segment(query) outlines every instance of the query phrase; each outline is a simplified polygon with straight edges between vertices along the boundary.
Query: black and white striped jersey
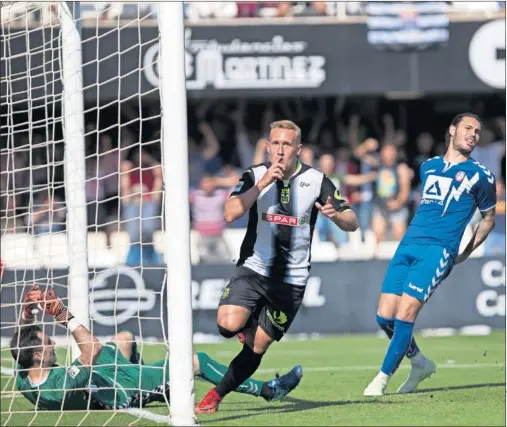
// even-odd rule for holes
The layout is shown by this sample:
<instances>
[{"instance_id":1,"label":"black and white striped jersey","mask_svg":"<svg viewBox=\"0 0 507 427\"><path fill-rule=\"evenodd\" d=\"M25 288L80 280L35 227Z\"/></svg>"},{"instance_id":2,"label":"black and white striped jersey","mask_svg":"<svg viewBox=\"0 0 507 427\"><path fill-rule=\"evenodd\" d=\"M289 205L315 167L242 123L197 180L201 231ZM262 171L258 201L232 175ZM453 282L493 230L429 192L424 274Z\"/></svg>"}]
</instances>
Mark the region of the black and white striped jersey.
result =
<instances>
[{"instance_id":1,"label":"black and white striped jersey","mask_svg":"<svg viewBox=\"0 0 507 427\"><path fill-rule=\"evenodd\" d=\"M340 212L351 209L333 183L324 174L305 164L298 163L297 170L289 180L275 182L263 190L249 212L247 231L241 247L240 256L237 265L242 265L266 277L298 286L305 286L309 275L311 255L311 243L318 212L314 202L324 205L328 197L332 199L335 209ZM247 191L259 182L271 164L264 163L247 168L230 197L234 197Z\"/></svg>"}]
</instances>

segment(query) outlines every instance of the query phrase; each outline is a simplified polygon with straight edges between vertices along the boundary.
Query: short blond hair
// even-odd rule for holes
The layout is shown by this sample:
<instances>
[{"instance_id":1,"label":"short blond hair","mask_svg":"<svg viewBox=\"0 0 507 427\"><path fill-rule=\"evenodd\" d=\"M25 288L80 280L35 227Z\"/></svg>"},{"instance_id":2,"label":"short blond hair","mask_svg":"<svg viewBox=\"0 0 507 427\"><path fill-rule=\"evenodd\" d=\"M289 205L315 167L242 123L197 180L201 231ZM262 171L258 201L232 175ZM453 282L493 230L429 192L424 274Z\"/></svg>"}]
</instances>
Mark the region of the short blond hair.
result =
<instances>
[{"instance_id":1,"label":"short blond hair","mask_svg":"<svg viewBox=\"0 0 507 427\"><path fill-rule=\"evenodd\" d=\"M301 130L299 126L298 126L293 122L289 120L279 120L281 121L276 121L271 123L270 128L271 130L276 129L286 129L295 131L297 143L300 144L301 142Z\"/></svg>"}]
</instances>

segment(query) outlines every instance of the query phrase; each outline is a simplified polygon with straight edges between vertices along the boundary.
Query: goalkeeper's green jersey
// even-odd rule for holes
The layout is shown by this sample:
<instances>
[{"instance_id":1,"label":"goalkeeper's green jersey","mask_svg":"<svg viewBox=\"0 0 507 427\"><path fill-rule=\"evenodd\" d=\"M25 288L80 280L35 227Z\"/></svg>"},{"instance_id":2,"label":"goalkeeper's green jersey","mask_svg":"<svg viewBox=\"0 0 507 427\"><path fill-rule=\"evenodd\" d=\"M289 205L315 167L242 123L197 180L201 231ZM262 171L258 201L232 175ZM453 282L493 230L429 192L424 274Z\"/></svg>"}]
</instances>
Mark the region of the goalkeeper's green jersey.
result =
<instances>
[{"instance_id":1,"label":"goalkeeper's green jersey","mask_svg":"<svg viewBox=\"0 0 507 427\"><path fill-rule=\"evenodd\" d=\"M32 402L39 410L67 410L108 409L134 407L138 407L156 399L161 400L158 396L166 390L169 380L169 370L168 359L151 364L141 364L133 363L124 357L114 343L110 342L103 345L100 354L92 368L81 365L77 359L70 367L54 366L45 380L38 384L31 383L26 370L19 369L16 379L16 386L28 400Z\"/></svg>"}]
</instances>

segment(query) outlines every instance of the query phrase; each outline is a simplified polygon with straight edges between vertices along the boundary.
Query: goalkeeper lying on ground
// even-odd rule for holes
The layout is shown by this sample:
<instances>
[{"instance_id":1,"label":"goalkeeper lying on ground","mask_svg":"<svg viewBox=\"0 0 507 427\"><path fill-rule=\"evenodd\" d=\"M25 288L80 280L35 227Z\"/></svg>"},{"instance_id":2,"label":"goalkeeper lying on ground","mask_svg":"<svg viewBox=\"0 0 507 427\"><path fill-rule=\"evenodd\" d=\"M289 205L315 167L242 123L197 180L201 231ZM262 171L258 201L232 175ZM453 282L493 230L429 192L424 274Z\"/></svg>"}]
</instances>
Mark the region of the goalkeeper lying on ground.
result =
<instances>
[{"instance_id":1,"label":"goalkeeper lying on ground","mask_svg":"<svg viewBox=\"0 0 507 427\"><path fill-rule=\"evenodd\" d=\"M130 332L120 332L109 342L102 344L82 325L78 322L52 290L42 292L36 284L26 293L24 301L25 307L20 320L20 327L11 340L11 353L17 364L16 388L40 410L69 410L138 408L155 401L164 402L169 398L169 363L168 359L145 365L140 358L134 337ZM33 325L34 317L32 312L38 306L54 317L56 321L70 331L80 348L81 355L69 368L57 365L53 341L45 334L39 326ZM262 397L268 401L277 400L285 396L299 383L300 377L294 378L296 367L287 374L267 382L249 379L242 384L236 391ZM227 369L204 353L196 353L194 357L194 374L215 384L221 380Z\"/></svg>"}]
</instances>

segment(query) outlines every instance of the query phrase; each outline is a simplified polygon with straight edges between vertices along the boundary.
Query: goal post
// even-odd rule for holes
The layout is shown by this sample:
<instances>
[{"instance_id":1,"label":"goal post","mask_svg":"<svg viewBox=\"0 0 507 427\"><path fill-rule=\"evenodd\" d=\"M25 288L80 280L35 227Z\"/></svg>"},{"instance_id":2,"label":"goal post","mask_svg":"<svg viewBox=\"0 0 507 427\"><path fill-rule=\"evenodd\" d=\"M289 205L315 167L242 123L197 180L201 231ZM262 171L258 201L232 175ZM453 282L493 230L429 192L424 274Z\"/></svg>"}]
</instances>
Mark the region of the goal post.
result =
<instances>
[{"instance_id":1,"label":"goal post","mask_svg":"<svg viewBox=\"0 0 507 427\"><path fill-rule=\"evenodd\" d=\"M65 195L67 211L67 237L69 252L69 267L68 288L69 308L80 323L90 329L89 304L87 233L87 217L85 187L85 155L83 81L82 56L82 46L80 32L80 2L64 2L59 2L59 16L61 24L62 40L62 63L63 117ZM71 354L73 360L79 357L80 351L76 342L72 340L72 349Z\"/></svg>"},{"instance_id":2,"label":"goal post","mask_svg":"<svg viewBox=\"0 0 507 427\"><path fill-rule=\"evenodd\" d=\"M167 301L169 349L171 361L170 367L171 389L177 392L171 394L170 410L173 425L184 426L195 424L194 407L194 393L192 331L190 244L187 119L183 8L183 2L158 2L159 30L160 34L159 79L162 119L162 144L163 170L165 186L164 216L166 236L164 250L167 273Z\"/></svg>"}]
</instances>

